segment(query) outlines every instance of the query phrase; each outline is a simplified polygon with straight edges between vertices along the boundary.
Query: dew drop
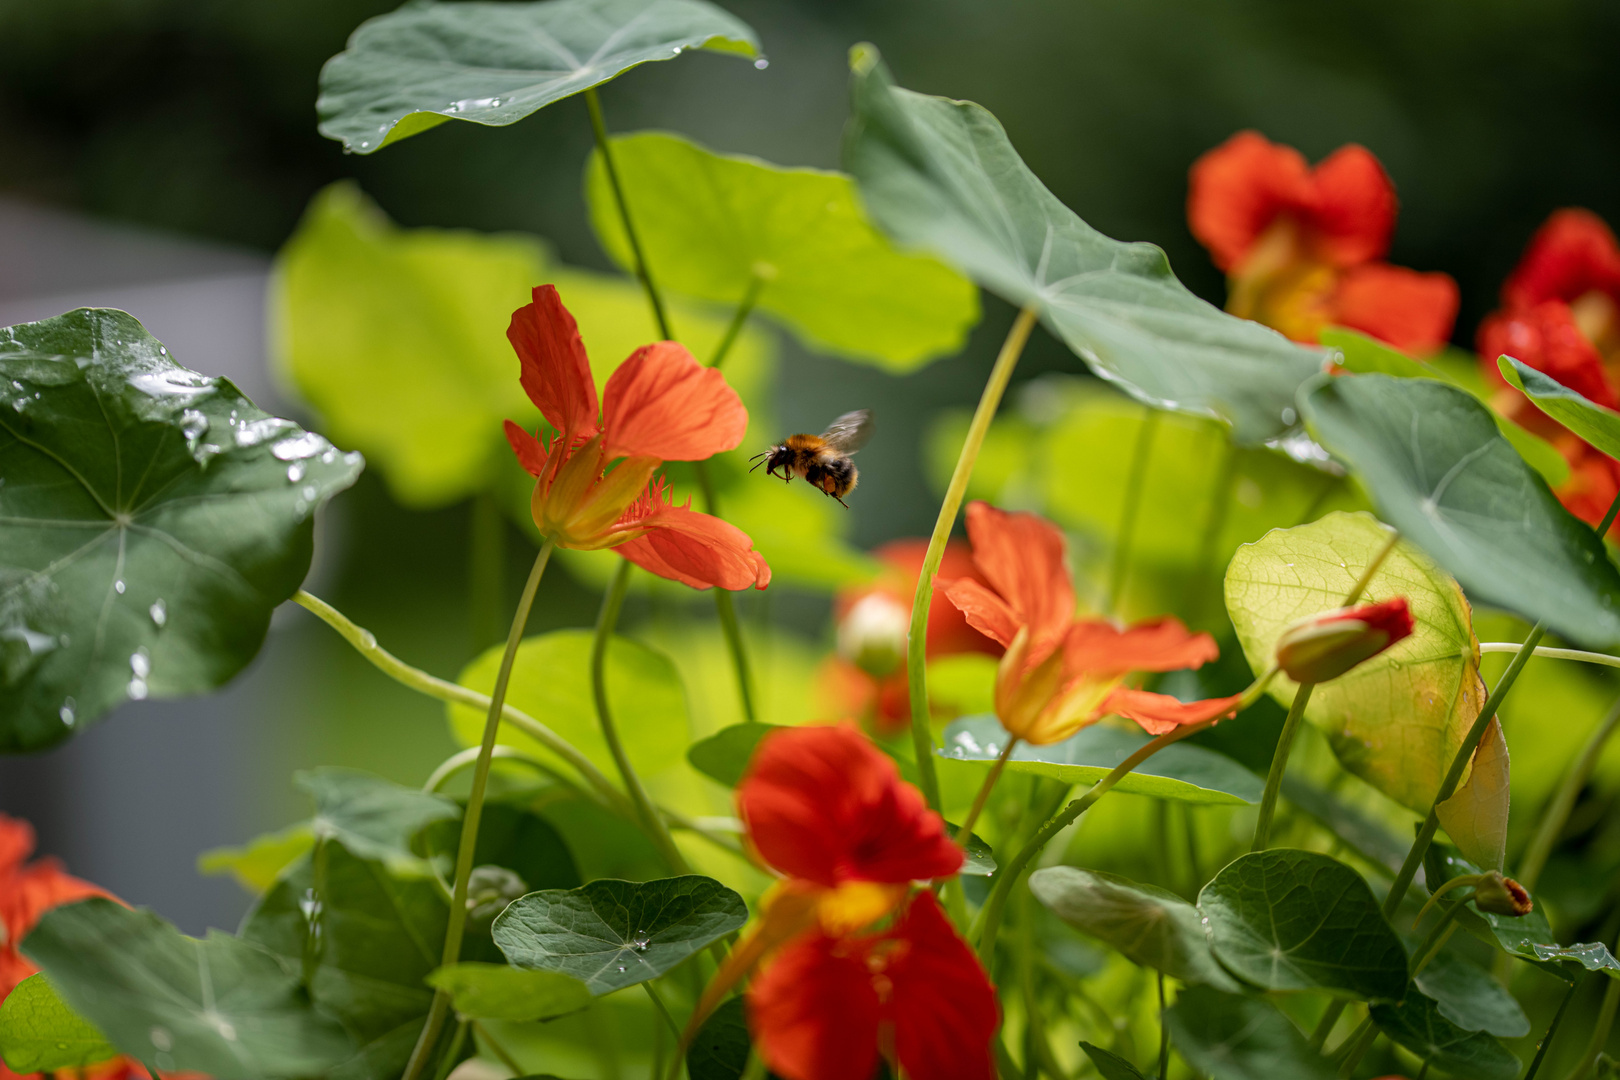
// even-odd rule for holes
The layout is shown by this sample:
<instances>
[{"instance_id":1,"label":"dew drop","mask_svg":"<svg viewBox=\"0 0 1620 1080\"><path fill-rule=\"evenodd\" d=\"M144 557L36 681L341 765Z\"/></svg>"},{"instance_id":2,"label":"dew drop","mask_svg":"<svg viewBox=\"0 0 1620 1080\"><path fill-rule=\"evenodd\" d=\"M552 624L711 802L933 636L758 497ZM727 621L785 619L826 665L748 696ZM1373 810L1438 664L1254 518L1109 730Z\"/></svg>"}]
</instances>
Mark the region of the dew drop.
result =
<instances>
[{"instance_id":1,"label":"dew drop","mask_svg":"<svg viewBox=\"0 0 1620 1080\"><path fill-rule=\"evenodd\" d=\"M173 1040L171 1034L164 1028L160 1026L153 1026L149 1032L149 1039L156 1050L167 1052L173 1048Z\"/></svg>"},{"instance_id":2,"label":"dew drop","mask_svg":"<svg viewBox=\"0 0 1620 1080\"><path fill-rule=\"evenodd\" d=\"M114 589L117 594L122 595L126 592L126 583L120 579L114 581Z\"/></svg>"},{"instance_id":3,"label":"dew drop","mask_svg":"<svg viewBox=\"0 0 1620 1080\"><path fill-rule=\"evenodd\" d=\"M59 717L64 725L71 727L76 723L76 703L74 698L68 696L59 710Z\"/></svg>"},{"instance_id":4,"label":"dew drop","mask_svg":"<svg viewBox=\"0 0 1620 1080\"><path fill-rule=\"evenodd\" d=\"M296 463L288 467L287 474L288 482L295 483L302 480L305 474L305 466L301 463Z\"/></svg>"},{"instance_id":5,"label":"dew drop","mask_svg":"<svg viewBox=\"0 0 1620 1080\"><path fill-rule=\"evenodd\" d=\"M312 485L306 485L301 492L303 499L312 503L316 498L318 493L316 488Z\"/></svg>"},{"instance_id":6,"label":"dew drop","mask_svg":"<svg viewBox=\"0 0 1620 1080\"><path fill-rule=\"evenodd\" d=\"M144 679L132 678L126 688L127 694L130 699L136 701L145 700L148 695L148 686Z\"/></svg>"},{"instance_id":7,"label":"dew drop","mask_svg":"<svg viewBox=\"0 0 1620 1080\"><path fill-rule=\"evenodd\" d=\"M617 970L622 973L622 972L626 971L625 965L618 965Z\"/></svg>"},{"instance_id":8,"label":"dew drop","mask_svg":"<svg viewBox=\"0 0 1620 1080\"><path fill-rule=\"evenodd\" d=\"M763 70L769 67L769 60L763 57L760 57L754 61L754 67L759 70Z\"/></svg>"},{"instance_id":9,"label":"dew drop","mask_svg":"<svg viewBox=\"0 0 1620 1080\"><path fill-rule=\"evenodd\" d=\"M645 932L639 932L634 938L631 943L634 948L638 951L646 951L650 944L650 936Z\"/></svg>"},{"instance_id":10,"label":"dew drop","mask_svg":"<svg viewBox=\"0 0 1620 1080\"><path fill-rule=\"evenodd\" d=\"M149 654L143 646L130 656L129 662L132 672L136 678L145 679L150 673L151 667Z\"/></svg>"},{"instance_id":11,"label":"dew drop","mask_svg":"<svg viewBox=\"0 0 1620 1080\"><path fill-rule=\"evenodd\" d=\"M149 614L153 622L157 627L161 628L166 625L167 615L165 602L160 598L152 603L149 608Z\"/></svg>"}]
</instances>

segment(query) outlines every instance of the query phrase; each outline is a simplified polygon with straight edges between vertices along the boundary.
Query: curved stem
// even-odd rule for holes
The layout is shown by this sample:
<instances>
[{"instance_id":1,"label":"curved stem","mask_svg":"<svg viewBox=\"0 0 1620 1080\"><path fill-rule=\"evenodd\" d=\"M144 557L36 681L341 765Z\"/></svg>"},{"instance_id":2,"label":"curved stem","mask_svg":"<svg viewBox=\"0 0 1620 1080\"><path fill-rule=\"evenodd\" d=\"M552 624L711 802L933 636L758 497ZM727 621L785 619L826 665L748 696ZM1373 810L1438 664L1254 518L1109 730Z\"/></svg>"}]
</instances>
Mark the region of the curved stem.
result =
<instances>
[{"instance_id":1,"label":"curved stem","mask_svg":"<svg viewBox=\"0 0 1620 1080\"><path fill-rule=\"evenodd\" d=\"M1546 623L1540 622L1532 628L1527 638L1492 691L1458 750L1413 844L1382 906L1384 917L1392 918L1411 884L1438 827L1437 807L1453 795L1474 752L1487 727L1515 682L1546 630Z\"/></svg>"},{"instance_id":2,"label":"curved stem","mask_svg":"<svg viewBox=\"0 0 1620 1080\"><path fill-rule=\"evenodd\" d=\"M681 1030L662 998L649 980L641 983L651 1001L678 1043L681 1037Z\"/></svg>"},{"instance_id":3,"label":"curved stem","mask_svg":"<svg viewBox=\"0 0 1620 1080\"><path fill-rule=\"evenodd\" d=\"M1266 849L1282 780L1287 767L1292 744L1314 688L1315 683L1303 683L1298 686L1276 746L1269 771L1251 844L1250 851L1257 852Z\"/></svg>"},{"instance_id":4,"label":"curved stem","mask_svg":"<svg viewBox=\"0 0 1620 1080\"><path fill-rule=\"evenodd\" d=\"M1539 1071L1554 1038L1579 985L1578 983L1571 983L1537 1048L1535 1055L1525 1075L1524 1080L1534 1080Z\"/></svg>"},{"instance_id":5,"label":"curved stem","mask_svg":"<svg viewBox=\"0 0 1620 1080\"><path fill-rule=\"evenodd\" d=\"M979 790L968 814L958 829L956 837L957 845L965 848L971 835L971 831L982 811L992 790L1003 771L1007 762L1020 740L1015 736L1010 736L1004 749L992 765Z\"/></svg>"},{"instance_id":6,"label":"curved stem","mask_svg":"<svg viewBox=\"0 0 1620 1080\"><path fill-rule=\"evenodd\" d=\"M468 908L467 901L469 879L473 868L477 838L493 753L502 717L502 710L514 662L537 590L554 548L549 538L541 547L525 585L512 621L493 691L467 805L464 811L456 862L454 883L441 962L447 966L459 961ZM450 1002L447 991L435 991L429 1014L404 1075L404 1080L415 1080L420 1076L447 1016Z\"/></svg>"},{"instance_id":7,"label":"curved stem","mask_svg":"<svg viewBox=\"0 0 1620 1080\"><path fill-rule=\"evenodd\" d=\"M1582 1057L1566 1080L1583 1080L1587 1077L1607 1043L1610 1031L1620 1004L1620 980L1608 980L1597 1019Z\"/></svg>"},{"instance_id":8,"label":"curved stem","mask_svg":"<svg viewBox=\"0 0 1620 1080\"><path fill-rule=\"evenodd\" d=\"M1445 911L1417 952L1418 959L1409 974L1409 978L1414 980L1441 951L1456 929L1455 920L1463 909L1467 898L1460 898Z\"/></svg>"},{"instance_id":9,"label":"curved stem","mask_svg":"<svg viewBox=\"0 0 1620 1080\"><path fill-rule=\"evenodd\" d=\"M1620 657L1602 653L1573 649L1541 646L1534 649L1534 655L1539 658L1564 659L1620 668ZM1521 647L1520 643L1506 642L1482 642L1479 646L1480 654L1516 653Z\"/></svg>"},{"instance_id":10,"label":"curved stem","mask_svg":"<svg viewBox=\"0 0 1620 1080\"><path fill-rule=\"evenodd\" d=\"M936 577L953 527L986 434L1037 318L1037 309L1028 306L1019 312L1002 346L980 398L936 520L916 587L907 644L907 667L913 741L920 786L931 809L940 810L941 805L927 688L926 661L926 633Z\"/></svg>"},{"instance_id":11,"label":"curved stem","mask_svg":"<svg viewBox=\"0 0 1620 1080\"><path fill-rule=\"evenodd\" d=\"M1160 420L1159 410L1146 405L1146 414L1139 429L1128 472L1123 504L1112 556L1106 610L1111 615L1116 615L1129 574L1131 550L1133 546L1136 523L1142 500L1145 477Z\"/></svg>"},{"instance_id":12,"label":"curved stem","mask_svg":"<svg viewBox=\"0 0 1620 1080\"><path fill-rule=\"evenodd\" d=\"M607 695L605 667L607 648L626 595L632 564L622 559L602 602L593 639L591 658L591 676L593 695L602 733L646 834L652 839L667 863L678 874L688 874L690 869L674 843L662 816L653 805L625 750L614 723Z\"/></svg>"},{"instance_id":13,"label":"curved stem","mask_svg":"<svg viewBox=\"0 0 1620 1080\"><path fill-rule=\"evenodd\" d=\"M739 336L761 294L767 278L756 270L750 277L748 286L734 313L730 322L708 366L717 369L721 367Z\"/></svg>"},{"instance_id":14,"label":"curved stem","mask_svg":"<svg viewBox=\"0 0 1620 1080\"><path fill-rule=\"evenodd\" d=\"M594 136L635 261L635 271L645 290L663 340L675 340L662 299L651 277L638 235L635 229L616 165L597 92L594 87L583 91Z\"/></svg>"},{"instance_id":15,"label":"curved stem","mask_svg":"<svg viewBox=\"0 0 1620 1080\"><path fill-rule=\"evenodd\" d=\"M1382 565L1393 551L1400 539L1399 531L1392 529L1386 542L1369 562L1347 595L1341 607L1352 607L1361 597Z\"/></svg>"},{"instance_id":16,"label":"curved stem","mask_svg":"<svg viewBox=\"0 0 1620 1080\"><path fill-rule=\"evenodd\" d=\"M423 784L423 791L436 794L451 777L474 765L482 752L481 747L469 747L452 755L438 766ZM509 746L497 744L492 752L494 758L521 763L550 778L561 785L586 795L572 780L550 766Z\"/></svg>"}]
</instances>

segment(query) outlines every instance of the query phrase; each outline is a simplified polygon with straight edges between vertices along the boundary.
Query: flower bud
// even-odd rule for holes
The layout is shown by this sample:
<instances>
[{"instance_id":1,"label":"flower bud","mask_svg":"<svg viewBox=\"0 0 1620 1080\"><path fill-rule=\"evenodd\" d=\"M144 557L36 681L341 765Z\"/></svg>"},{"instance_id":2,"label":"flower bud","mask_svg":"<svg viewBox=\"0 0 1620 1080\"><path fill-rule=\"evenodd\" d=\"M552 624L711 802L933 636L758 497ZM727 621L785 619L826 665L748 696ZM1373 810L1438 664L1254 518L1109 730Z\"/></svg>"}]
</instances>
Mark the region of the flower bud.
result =
<instances>
[{"instance_id":1,"label":"flower bud","mask_svg":"<svg viewBox=\"0 0 1620 1080\"><path fill-rule=\"evenodd\" d=\"M837 630L837 649L840 656L873 677L881 679L897 670L904 659L911 612L905 604L886 592L874 591L856 601L839 622Z\"/></svg>"},{"instance_id":2,"label":"flower bud","mask_svg":"<svg viewBox=\"0 0 1620 1080\"><path fill-rule=\"evenodd\" d=\"M1276 658L1281 670L1298 683L1316 683L1334 679L1410 635L1414 624L1405 599L1397 597L1387 601L1327 612L1300 621L1285 629L1277 641Z\"/></svg>"},{"instance_id":3,"label":"flower bud","mask_svg":"<svg viewBox=\"0 0 1620 1080\"><path fill-rule=\"evenodd\" d=\"M484 865L473 868L469 877L467 901L470 917L475 924L491 920L512 902L529 891L523 879L509 869L494 865Z\"/></svg>"},{"instance_id":4,"label":"flower bud","mask_svg":"<svg viewBox=\"0 0 1620 1080\"><path fill-rule=\"evenodd\" d=\"M1529 914L1533 908L1531 897L1522 885L1512 879L1504 877L1500 872L1492 870L1480 875L1472 898L1477 908L1482 911L1505 916L1521 917Z\"/></svg>"}]
</instances>

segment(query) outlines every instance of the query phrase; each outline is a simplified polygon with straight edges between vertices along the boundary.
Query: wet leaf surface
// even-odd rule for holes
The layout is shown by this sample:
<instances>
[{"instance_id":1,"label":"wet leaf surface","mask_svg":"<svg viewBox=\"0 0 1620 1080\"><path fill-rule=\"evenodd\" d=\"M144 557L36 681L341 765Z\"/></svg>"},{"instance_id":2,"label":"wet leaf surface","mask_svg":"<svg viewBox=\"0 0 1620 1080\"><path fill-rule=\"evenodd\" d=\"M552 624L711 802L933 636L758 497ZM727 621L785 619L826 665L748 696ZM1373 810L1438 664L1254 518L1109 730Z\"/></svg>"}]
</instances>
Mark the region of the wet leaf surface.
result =
<instances>
[{"instance_id":1,"label":"wet leaf surface","mask_svg":"<svg viewBox=\"0 0 1620 1080\"><path fill-rule=\"evenodd\" d=\"M336 767L324 767L296 775L295 784L313 797L316 807L311 827L316 840L337 840L358 858L380 860L395 874L429 876L433 867L412 851L412 838L435 821L460 821L461 809L450 799L407 787L363 771Z\"/></svg>"}]
</instances>

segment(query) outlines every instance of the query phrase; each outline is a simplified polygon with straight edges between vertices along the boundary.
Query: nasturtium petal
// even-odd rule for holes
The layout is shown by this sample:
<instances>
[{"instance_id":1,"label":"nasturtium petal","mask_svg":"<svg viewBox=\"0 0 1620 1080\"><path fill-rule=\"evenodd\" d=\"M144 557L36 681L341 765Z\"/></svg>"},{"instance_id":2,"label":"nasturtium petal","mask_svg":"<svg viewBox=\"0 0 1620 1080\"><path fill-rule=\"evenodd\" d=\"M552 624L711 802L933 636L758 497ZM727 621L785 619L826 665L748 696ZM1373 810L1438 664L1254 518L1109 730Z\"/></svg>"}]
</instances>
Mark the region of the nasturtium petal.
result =
<instances>
[{"instance_id":1,"label":"nasturtium petal","mask_svg":"<svg viewBox=\"0 0 1620 1080\"><path fill-rule=\"evenodd\" d=\"M259 651L275 607L295 593L308 571L313 549L313 514L328 498L352 484L363 466L358 454L342 454L320 436L256 409L230 382L185 369L130 314L110 309L80 309L55 318L0 329L0 623L0 752L31 751L59 741L128 699L177 697L216 689L237 674Z\"/></svg>"},{"instance_id":2,"label":"nasturtium petal","mask_svg":"<svg viewBox=\"0 0 1620 1080\"><path fill-rule=\"evenodd\" d=\"M1490 411L1463 391L1433 380L1394 378L1377 374L1323 379L1300 391L1301 412L1314 439L1352 470L1375 498L1382 516L1457 578L1475 601L1502 607L1534 620L1544 620L1556 633L1599 647L1620 641L1620 576L1594 531L1562 508L1545 483L1499 434Z\"/></svg>"},{"instance_id":3,"label":"nasturtium petal","mask_svg":"<svg viewBox=\"0 0 1620 1080\"><path fill-rule=\"evenodd\" d=\"M1410 991L1399 1003L1378 1002L1371 1007L1370 1015L1379 1030L1394 1042L1417 1055L1420 1059L1443 1071L1475 1080L1513 1080L1520 1075L1520 1060L1488 1033L1462 1029L1442 1015L1436 1002L1416 991Z\"/></svg>"},{"instance_id":4,"label":"nasturtium petal","mask_svg":"<svg viewBox=\"0 0 1620 1080\"><path fill-rule=\"evenodd\" d=\"M1546 374L1512 357L1500 356L1498 366L1504 378L1512 385L1523 392L1540 410L1610 457L1620 459L1620 413L1591 401L1576 391L1564 386Z\"/></svg>"},{"instance_id":5,"label":"nasturtium petal","mask_svg":"<svg viewBox=\"0 0 1620 1080\"><path fill-rule=\"evenodd\" d=\"M1035 308L1047 326L1096 372L1149 404L1218 418L1230 424L1239 443L1254 444L1281 434L1295 423L1295 390L1324 366L1328 352L1296 345L1271 329L1224 313L1186 290L1173 274L1163 252L1153 244L1117 242L1089 226L1049 192L1019 156L996 118L979 106L897 89L872 45L852 49L854 113L846 138L844 158L873 220L904 248L932 252L1016 306Z\"/></svg>"},{"instance_id":6,"label":"nasturtium petal","mask_svg":"<svg viewBox=\"0 0 1620 1080\"><path fill-rule=\"evenodd\" d=\"M1198 908L1206 918L1213 951L1229 971L1265 990L1318 990L1355 999L1400 1000L1407 981L1407 958L1404 946L1383 915L1368 885L1355 870L1323 854L1300 850L1278 849L1247 854L1229 864L1199 893Z\"/></svg>"},{"instance_id":7,"label":"nasturtium petal","mask_svg":"<svg viewBox=\"0 0 1620 1080\"><path fill-rule=\"evenodd\" d=\"M1226 993L1207 987L1189 987L1179 992L1174 1006L1168 1011L1167 1021L1174 1045L1192 1066L1219 1080L1328 1080L1336 1074L1328 1060L1311 1047L1304 1035L1281 1011L1264 999Z\"/></svg>"},{"instance_id":8,"label":"nasturtium petal","mask_svg":"<svg viewBox=\"0 0 1620 1080\"><path fill-rule=\"evenodd\" d=\"M255 944L216 931L201 940L186 936L151 912L132 910L106 898L93 898L48 911L23 943L23 952L45 972L64 1001L125 1054L165 1070L203 1073L218 1080L257 1080L336 1075L328 1071L354 1053L350 1039L334 1021L314 1009L300 987L299 968Z\"/></svg>"},{"instance_id":9,"label":"nasturtium petal","mask_svg":"<svg viewBox=\"0 0 1620 1080\"><path fill-rule=\"evenodd\" d=\"M1485 700L1469 606L1456 582L1411 543L1401 540L1371 578L1362 600L1371 603L1404 596L1415 621L1414 634L1334 680L1316 686L1304 715L1326 735L1342 765L1396 801L1420 813L1427 811L1453 758ZM1273 665L1276 637L1292 622L1340 606L1369 564L1390 540L1390 530L1369 514L1335 512L1307 525L1273 530L1256 542L1240 547L1228 566L1225 583L1226 607L1249 663L1257 673ZM1269 687L1271 695L1284 706L1292 704L1296 685L1280 674Z\"/></svg>"},{"instance_id":10,"label":"nasturtium petal","mask_svg":"<svg viewBox=\"0 0 1620 1080\"><path fill-rule=\"evenodd\" d=\"M960 348L979 313L976 286L933 257L900 252L867 221L849 176L819 169L778 167L751 157L718 154L676 135L648 132L613 138L611 145L617 171L631 203L640 246L663 288L733 306L752 296L758 309L777 317L811 347L903 373ZM599 151L588 163L585 186L593 226L606 251L622 267L633 272L636 262Z\"/></svg>"},{"instance_id":11,"label":"nasturtium petal","mask_svg":"<svg viewBox=\"0 0 1620 1080\"><path fill-rule=\"evenodd\" d=\"M672 58L689 49L701 48L751 59L760 55L759 39L746 24L705 0L541 0L524 3L438 3L417 1L365 22L351 35L345 51L328 60L321 73L317 110L322 135L341 141L346 150L365 154L453 118L495 127L511 124L548 105L603 83L641 63Z\"/></svg>"},{"instance_id":12,"label":"nasturtium petal","mask_svg":"<svg viewBox=\"0 0 1620 1080\"><path fill-rule=\"evenodd\" d=\"M54 1073L60 1070L76 1070L115 1057L118 1052L94 1025L83 1019L64 1003L44 974L34 974L16 985L0 1004L0 1062L16 1074Z\"/></svg>"},{"instance_id":13,"label":"nasturtium petal","mask_svg":"<svg viewBox=\"0 0 1620 1080\"><path fill-rule=\"evenodd\" d=\"M585 1008L592 1000L592 995L582 982L569 976L549 971L523 970L503 964L465 962L438 968L427 977L428 984L449 994L458 1015L483 1020L526 1021L546 1020Z\"/></svg>"}]
</instances>

